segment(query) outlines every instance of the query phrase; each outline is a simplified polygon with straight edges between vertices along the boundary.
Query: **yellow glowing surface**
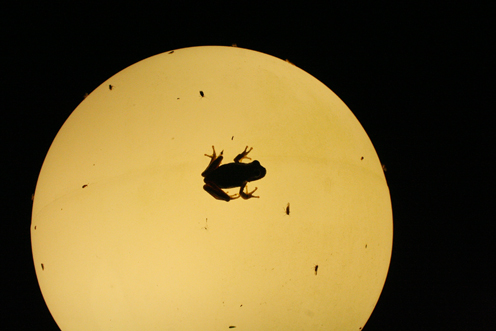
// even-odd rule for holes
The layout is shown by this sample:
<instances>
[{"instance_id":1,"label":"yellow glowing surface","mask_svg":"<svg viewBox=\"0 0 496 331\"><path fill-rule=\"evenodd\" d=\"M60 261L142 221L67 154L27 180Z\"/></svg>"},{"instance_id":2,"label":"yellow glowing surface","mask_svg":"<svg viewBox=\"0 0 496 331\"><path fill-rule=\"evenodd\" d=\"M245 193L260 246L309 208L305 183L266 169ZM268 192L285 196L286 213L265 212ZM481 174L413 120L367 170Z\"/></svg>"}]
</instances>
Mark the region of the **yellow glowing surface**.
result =
<instances>
[{"instance_id":1,"label":"yellow glowing surface","mask_svg":"<svg viewBox=\"0 0 496 331\"><path fill-rule=\"evenodd\" d=\"M52 315L62 330L227 330L234 327L238 330L357 330L365 324L375 306L386 278L392 249L392 214L389 192L379 159L367 135L353 114L335 94L315 78L293 65L268 55L240 48L211 46L181 49L157 55L137 63L116 74L90 94L75 110L58 133L47 155L38 180L33 207L31 233L34 262L41 290ZM218 152L224 149L224 163L228 163L247 146L254 148L248 156L259 161L268 170L265 178L248 184L250 191L258 186L259 199L224 201L216 200L204 191L201 174L208 164L212 144ZM291 215L285 214L289 202Z\"/></svg>"}]
</instances>

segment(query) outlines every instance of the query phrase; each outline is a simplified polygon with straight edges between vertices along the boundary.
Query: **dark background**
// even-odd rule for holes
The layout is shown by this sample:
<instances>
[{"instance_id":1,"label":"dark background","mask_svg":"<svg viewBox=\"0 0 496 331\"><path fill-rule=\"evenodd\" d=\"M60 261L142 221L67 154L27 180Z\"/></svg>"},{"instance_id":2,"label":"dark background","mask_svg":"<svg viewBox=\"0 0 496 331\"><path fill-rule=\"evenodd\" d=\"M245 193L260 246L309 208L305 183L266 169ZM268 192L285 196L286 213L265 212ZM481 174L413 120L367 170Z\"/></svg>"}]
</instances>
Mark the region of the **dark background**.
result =
<instances>
[{"instance_id":1,"label":"dark background","mask_svg":"<svg viewBox=\"0 0 496 331\"><path fill-rule=\"evenodd\" d=\"M120 3L92 6L87 3L48 4L41 2L2 6L1 14L2 62L1 68L2 158L5 170L2 176L3 242L2 276L2 322L15 330L58 330L43 300L33 267L30 243L31 198L45 156L53 139L67 118L88 93L117 72L147 57L173 49L204 45L236 45L289 60L324 83L348 105L366 130L387 170L386 175L391 194L394 220L394 246L388 278L378 303L364 330L493 330L496 312L493 243L495 239L493 179L489 172L494 154L491 127L493 108L495 47L494 28L495 6L488 1L461 2L431 1L427 3L399 1L389 3L329 1L314 5L307 1L274 5L240 1L221 7L207 2L171 4L164 1L158 6Z\"/></svg>"}]
</instances>

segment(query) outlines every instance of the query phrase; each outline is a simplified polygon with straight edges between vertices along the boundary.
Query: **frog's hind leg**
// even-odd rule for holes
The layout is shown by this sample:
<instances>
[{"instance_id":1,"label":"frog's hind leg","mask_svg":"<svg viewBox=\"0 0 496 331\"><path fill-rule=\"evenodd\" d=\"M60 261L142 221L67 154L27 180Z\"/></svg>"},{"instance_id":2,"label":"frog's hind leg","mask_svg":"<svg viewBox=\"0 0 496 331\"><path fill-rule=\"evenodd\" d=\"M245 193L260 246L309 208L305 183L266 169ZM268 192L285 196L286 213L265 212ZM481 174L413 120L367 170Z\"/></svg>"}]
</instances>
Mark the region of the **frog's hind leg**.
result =
<instances>
[{"instance_id":1,"label":"frog's hind leg","mask_svg":"<svg viewBox=\"0 0 496 331\"><path fill-rule=\"evenodd\" d=\"M209 164L202 174L200 174L204 177L205 177L211 172L217 168L218 168L223 159L223 150L217 157L214 146L212 146L213 152L213 154L211 155L206 154L204 155L208 157L212 159L211 160Z\"/></svg>"},{"instance_id":2,"label":"frog's hind leg","mask_svg":"<svg viewBox=\"0 0 496 331\"><path fill-rule=\"evenodd\" d=\"M243 199L258 198L260 197L258 196L254 196L253 193L259 188L255 187L254 191L248 192L247 183L249 182L244 182L242 186L240 188L239 194ZM244 191L245 187L246 189L246 194Z\"/></svg>"},{"instance_id":3,"label":"frog's hind leg","mask_svg":"<svg viewBox=\"0 0 496 331\"><path fill-rule=\"evenodd\" d=\"M225 192L219 188L208 184L205 184L203 187L206 192L207 192L216 199L218 200L222 200L227 202L233 199L237 199L241 195L235 194L233 195L229 195Z\"/></svg>"}]
</instances>

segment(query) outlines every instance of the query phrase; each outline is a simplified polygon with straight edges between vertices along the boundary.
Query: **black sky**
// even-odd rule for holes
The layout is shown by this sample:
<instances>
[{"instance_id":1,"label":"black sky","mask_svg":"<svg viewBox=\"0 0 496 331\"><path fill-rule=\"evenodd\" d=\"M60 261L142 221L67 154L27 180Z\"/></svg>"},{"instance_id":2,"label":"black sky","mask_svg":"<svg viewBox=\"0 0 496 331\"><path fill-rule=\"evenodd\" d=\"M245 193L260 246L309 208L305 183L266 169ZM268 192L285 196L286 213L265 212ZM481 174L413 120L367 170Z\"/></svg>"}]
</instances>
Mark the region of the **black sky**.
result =
<instances>
[{"instance_id":1,"label":"black sky","mask_svg":"<svg viewBox=\"0 0 496 331\"><path fill-rule=\"evenodd\" d=\"M43 160L53 139L66 119L87 94L117 72L147 57L177 48L205 45L236 45L289 60L324 83L348 105L366 130L387 170L386 176L391 193L394 219L394 245L389 275L379 302L364 330L488 330L493 328L496 309L494 278L495 262L491 242L495 237L494 214L490 208L494 199L491 176L493 149L491 122L495 50L494 23L495 6L486 2L469 3L432 1L426 4L398 1L380 5L369 2L351 5L344 1L311 7L308 3L256 7L251 1L220 8L211 3L149 6L124 4L92 6L71 2L69 6L40 4L18 5L3 8L2 19L2 154L7 170L2 177L2 199L8 214L3 219L5 288L14 291L2 296L4 323L12 322L15 330L58 330L42 298L32 263L30 236L31 198Z\"/></svg>"}]
</instances>

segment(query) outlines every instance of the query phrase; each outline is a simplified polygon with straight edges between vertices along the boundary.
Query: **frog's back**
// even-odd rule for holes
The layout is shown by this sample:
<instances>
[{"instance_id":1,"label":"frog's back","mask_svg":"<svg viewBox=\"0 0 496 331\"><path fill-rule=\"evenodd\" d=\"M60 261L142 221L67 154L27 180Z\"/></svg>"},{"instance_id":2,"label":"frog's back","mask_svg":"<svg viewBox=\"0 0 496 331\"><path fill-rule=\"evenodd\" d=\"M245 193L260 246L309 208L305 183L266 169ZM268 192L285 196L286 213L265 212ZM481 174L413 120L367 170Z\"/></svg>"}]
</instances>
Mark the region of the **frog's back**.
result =
<instances>
[{"instance_id":1,"label":"frog's back","mask_svg":"<svg viewBox=\"0 0 496 331\"><path fill-rule=\"evenodd\" d=\"M216 184L219 188L229 188L240 187L243 183L248 182L262 178L265 176L265 169L260 165L258 161L253 162L248 164L240 163L231 163L222 165L218 168L205 179L206 182L212 182Z\"/></svg>"}]
</instances>

